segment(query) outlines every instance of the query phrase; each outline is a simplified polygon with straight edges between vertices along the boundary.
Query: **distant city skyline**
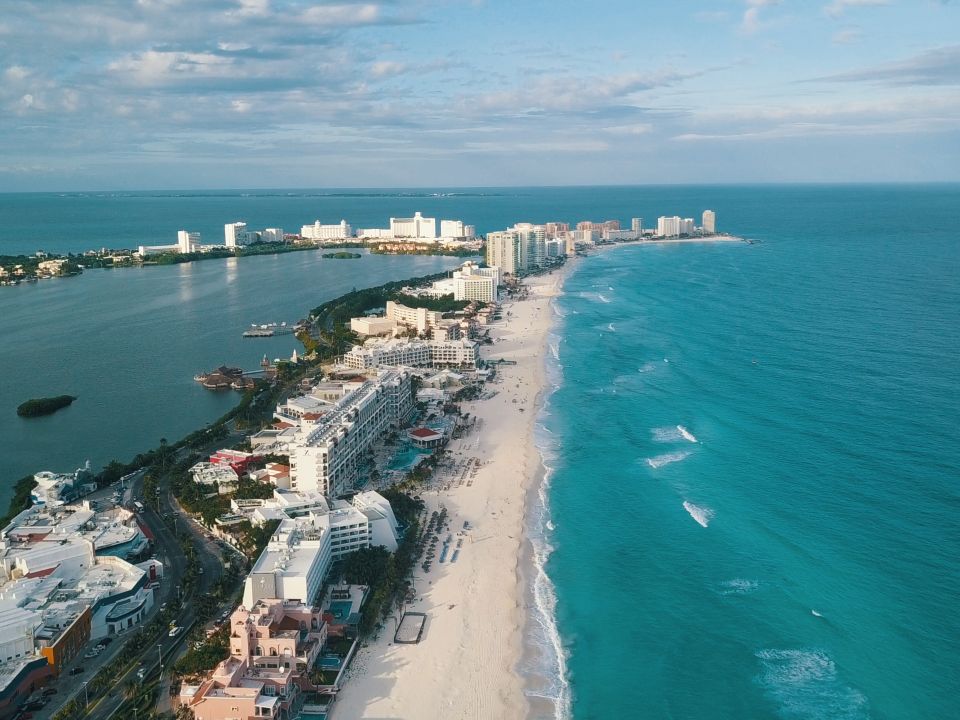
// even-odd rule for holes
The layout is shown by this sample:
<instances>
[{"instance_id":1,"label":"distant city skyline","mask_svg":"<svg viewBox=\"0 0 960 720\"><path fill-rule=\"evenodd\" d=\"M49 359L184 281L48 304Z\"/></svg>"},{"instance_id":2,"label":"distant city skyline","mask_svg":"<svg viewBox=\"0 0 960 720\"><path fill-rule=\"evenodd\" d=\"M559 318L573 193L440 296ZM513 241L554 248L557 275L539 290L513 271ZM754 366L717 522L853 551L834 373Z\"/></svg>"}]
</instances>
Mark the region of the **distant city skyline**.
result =
<instances>
[{"instance_id":1,"label":"distant city skyline","mask_svg":"<svg viewBox=\"0 0 960 720\"><path fill-rule=\"evenodd\" d=\"M54 0L19 2L0 21L0 192L132 189L466 187L529 185L917 181L960 181L960 48L954 32L960 24L960 3L947 0L727 0L662 3L474 0L312 3L293 0L148 0L126 3Z\"/></svg>"}]
</instances>

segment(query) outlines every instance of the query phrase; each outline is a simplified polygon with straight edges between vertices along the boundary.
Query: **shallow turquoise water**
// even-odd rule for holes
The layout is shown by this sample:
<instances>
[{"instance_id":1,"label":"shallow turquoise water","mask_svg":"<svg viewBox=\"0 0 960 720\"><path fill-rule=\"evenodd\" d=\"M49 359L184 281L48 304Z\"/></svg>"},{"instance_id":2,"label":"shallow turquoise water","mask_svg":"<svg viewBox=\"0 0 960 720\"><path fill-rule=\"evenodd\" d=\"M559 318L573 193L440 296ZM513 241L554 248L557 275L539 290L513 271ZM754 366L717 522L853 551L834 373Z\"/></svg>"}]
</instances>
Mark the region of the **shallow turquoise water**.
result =
<instances>
[{"instance_id":1,"label":"shallow turquoise water","mask_svg":"<svg viewBox=\"0 0 960 720\"><path fill-rule=\"evenodd\" d=\"M960 590L960 257L954 215L960 196L955 188L908 192L863 188L832 191L782 189L743 199L751 220L738 230L762 243L620 248L582 262L558 305L556 389L544 416L547 463L554 468L550 488L549 575L556 586L557 624L566 652L574 718L952 718L960 716L960 623L956 611Z\"/></svg>"}]
</instances>

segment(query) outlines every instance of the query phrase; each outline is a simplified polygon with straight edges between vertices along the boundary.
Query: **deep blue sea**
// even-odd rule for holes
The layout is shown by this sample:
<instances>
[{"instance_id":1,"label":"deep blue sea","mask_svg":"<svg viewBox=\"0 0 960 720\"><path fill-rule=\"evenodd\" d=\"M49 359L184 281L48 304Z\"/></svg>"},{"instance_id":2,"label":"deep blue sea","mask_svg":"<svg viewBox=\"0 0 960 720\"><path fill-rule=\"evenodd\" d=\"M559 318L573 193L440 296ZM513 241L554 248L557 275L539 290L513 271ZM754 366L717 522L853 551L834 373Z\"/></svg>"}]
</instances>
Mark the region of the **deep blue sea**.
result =
<instances>
[{"instance_id":1,"label":"deep blue sea","mask_svg":"<svg viewBox=\"0 0 960 720\"><path fill-rule=\"evenodd\" d=\"M178 229L198 230L212 243L231 220L292 230L315 219L373 227L414 211L474 223L482 233L522 221L643 218L647 227L661 214L697 217L704 208L715 209L720 227L757 243L618 248L580 261L560 300L548 368L556 389L545 408L540 439L550 471L544 509L532 504L529 530L552 584L538 584L541 603L556 607L532 638L560 710L578 719L636 718L717 720L948 719L960 717L960 227L960 185L923 186L800 186L487 189L480 190L125 193L0 195L0 252L61 251L173 241ZM243 341L239 334L248 322L293 321L319 302L349 289L450 267L450 259L372 258L340 263L302 254L104 272L0 290L0 477L5 483L35 469L68 470L84 460L127 456L217 417L236 397L211 395L189 380L194 372L224 362L250 363L293 350L289 340ZM72 407L30 426L12 414L18 401L48 391L80 395ZM551 656L553 629L564 656L562 679Z\"/></svg>"},{"instance_id":2,"label":"deep blue sea","mask_svg":"<svg viewBox=\"0 0 960 720\"><path fill-rule=\"evenodd\" d=\"M742 192L734 231L758 243L622 247L583 260L565 285L550 363L555 389L543 414L541 440L550 475L546 517L533 513L532 532L555 589L556 617L569 686L554 682L551 690L578 720L614 718L844 720L871 718L932 720L960 718L960 235L956 220L960 190L941 188L774 188ZM547 668L551 667L549 633L538 632ZM551 605L550 588L540 588L541 603Z\"/></svg>"}]
</instances>

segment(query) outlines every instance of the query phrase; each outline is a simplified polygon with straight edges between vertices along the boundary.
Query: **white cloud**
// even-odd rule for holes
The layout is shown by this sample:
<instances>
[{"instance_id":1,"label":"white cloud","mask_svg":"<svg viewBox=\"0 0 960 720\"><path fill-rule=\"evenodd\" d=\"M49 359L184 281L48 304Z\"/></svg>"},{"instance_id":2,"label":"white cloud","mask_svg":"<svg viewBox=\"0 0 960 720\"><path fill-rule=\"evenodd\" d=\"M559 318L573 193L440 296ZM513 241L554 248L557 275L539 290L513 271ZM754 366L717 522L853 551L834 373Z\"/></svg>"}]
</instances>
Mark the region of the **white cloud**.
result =
<instances>
[{"instance_id":1,"label":"white cloud","mask_svg":"<svg viewBox=\"0 0 960 720\"><path fill-rule=\"evenodd\" d=\"M848 9L852 8L885 6L890 4L888 0L834 0L824 8L824 12L829 16L835 18L839 17Z\"/></svg>"},{"instance_id":2,"label":"white cloud","mask_svg":"<svg viewBox=\"0 0 960 720\"><path fill-rule=\"evenodd\" d=\"M843 45L848 45L857 43L861 39L862 33L859 29L851 28L839 31L832 36L832 44Z\"/></svg>"},{"instance_id":3,"label":"white cloud","mask_svg":"<svg viewBox=\"0 0 960 720\"><path fill-rule=\"evenodd\" d=\"M760 13L762 8L780 4L780 0L746 0L747 8L744 12L741 22L740 31L746 34L753 34L759 31L762 26L761 17Z\"/></svg>"}]
</instances>

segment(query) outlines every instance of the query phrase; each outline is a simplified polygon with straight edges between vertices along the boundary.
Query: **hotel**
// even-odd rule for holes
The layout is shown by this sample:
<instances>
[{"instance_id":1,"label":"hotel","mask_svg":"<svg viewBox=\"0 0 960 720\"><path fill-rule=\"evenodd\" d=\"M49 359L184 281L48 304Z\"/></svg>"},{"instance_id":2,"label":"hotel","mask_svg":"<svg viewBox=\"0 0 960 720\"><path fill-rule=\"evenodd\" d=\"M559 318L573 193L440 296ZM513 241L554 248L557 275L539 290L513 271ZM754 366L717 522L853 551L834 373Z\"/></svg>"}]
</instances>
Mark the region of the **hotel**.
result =
<instances>
[{"instance_id":1,"label":"hotel","mask_svg":"<svg viewBox=\"0 0 960 720\"><path fill-rule=\"evenodd\" d=\"M346 367L359 370L366 370L383 366L439 367L475 368L479 359L478 343L467 339L449 340L409 340L401 339L379 340L368 340L363 346L355 346L343 356L343 363Z\"/></svg>"},{"instance_id":2,"label":"hotel","mask_svg":"<svg viewBox=\"0 0 960 720\"><path fill-rule=\"evenodd\" d=\"M405 422L413 410L413 401L409 371L383 371L376 380L367 381L341 399L331 411L324 415L314 424L304 426L292 451L290 465L292 489L321 493L329 497L336 497L348 491L357 477L363 453L391 426L398 426Z\"/></svg>"},{"instance_id":3,"label":"hotel","mask_svg":"<svg viewBox=\"0 0 960 720\"><path fill-rule=\"evenodd\" d=\"M350 239L353 235L353 229L349 223L345 220L341 220L340 224L334 224L324 225L317 219L314 224L301 226L301 238L319 241L334 241Z\"/></svg>"}]
</instances>

